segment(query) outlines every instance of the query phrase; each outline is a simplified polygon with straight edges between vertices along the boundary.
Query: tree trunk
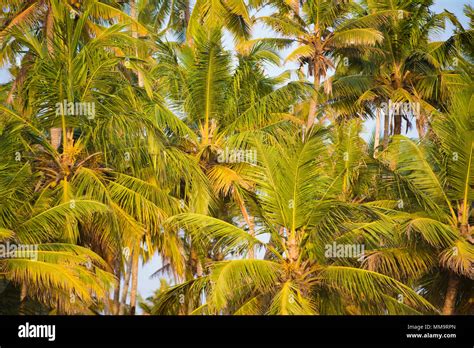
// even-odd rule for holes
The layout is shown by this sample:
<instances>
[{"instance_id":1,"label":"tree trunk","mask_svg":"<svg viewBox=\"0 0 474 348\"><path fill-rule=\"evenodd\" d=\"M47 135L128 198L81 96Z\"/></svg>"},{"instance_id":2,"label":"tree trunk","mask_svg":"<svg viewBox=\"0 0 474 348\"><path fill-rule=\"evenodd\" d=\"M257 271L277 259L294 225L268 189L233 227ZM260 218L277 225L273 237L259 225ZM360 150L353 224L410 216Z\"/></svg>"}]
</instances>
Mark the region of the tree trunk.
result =
<instances>
[{"instance_id":1,"label":"tree trunk","mask_svg":"<svg viewBox=\"0 0 474 348\"><path fill-rule=\"evenodd\" d=\"M374 158L375 158L378 152L378 148L380 141L380 110L377 106L376 113L376 125L375 130L374 149Z\"/></svg>"},{"instance_id":2,"label":"tree trunk","mask_svg":"<svg viewBox=\"0 0 474 348\"><path fill-rule=\"evenodd\" d=\"M253 237L255 237L255 219L253 216L249 216L249 234ZM255 257L255 248L256 247L252 246L249 251L248 257L252 259L256 258Z\"/></svg>"},{"instance_id":3,"label":"tree trunk","mask_svg":"<svg viewBox=\"0 0 474 348\"><path fill-rule=\"evenodd\" d=\"M240 194L238 194L237 199L240 209L245 221L249 229L249 233L253 238L255 235L255 228L253 218L249 215L242 198L241 199ZM254 259L255 257L255 251L253 246L249 248L248 254L248 258L250 259Z\"/></svg>"},{"instance_id":4,"label":"tree trunk","mask_svg":"<svg viewBox=\"0 0 474 348\"><path fill-rule=\"evenodd\" d=\"M307 125L307 132L308 130L309 132L313 125L316 118L317 109L318 105L318 93L320 82L320 78L319 74L315 71L314 72L314 82L313 80L314 88L314 93L310 102L309 112L308 116Z\"/></svg>"},{"instance_id":5,"label":"tree trunk","mask_svg":"<svg viewBox=\"0 0 474 348\"><path fill-rule=\"evenodd\" d=\"M134 20L138 21L138 17L137 4L136 0L131 0L130 3L130 15ZM138 80L138 84L139 88L144 86L143 75L141 71L137 70L136 72ZM138 38L138 33L136 29L135 31L135 25L133 24L131 25L132 37L136 39ZM138 47L137 48L136 46L135 51L137 57L139 56Z\"/></svg>"},{"instance_id":6,"label":"tree trunk","mask_svg":"<svg viewBox=\"0 0 474 348\"><path fill-rule=\"evenodd\" d=\"M185 6L184 14L185 16L185 23L186 30L189 24L190 16L190 6L189 1L186 1L184 6Z\"/></svg>"},{"instance_id":7,"label":"tree trunk","mask_svg":"<svg viewBox=\"0 0 474 348\"><path fill-rule=\"evenodd\" d=\"M136 0L130 0L129 5L130 3L130 17L131 17L135 20L137 20L138 15L137 10L137 5ZM135 29L135 25L133 22L131 25L132 38L138 38L138 35L136 30Z\"/></svg>"},{"instance_id":8,"label":"tree trunk","mask_svg":"<svg viewBox=\"0 0 474 348\"><path fill-rule=\"evenodd\" d=\"M298 15L299 15L300 11L300 0L293 0L291 4L291 6L294 12Z\"/></svg>"},{"instance_id":9,"label":"tree trunk","mask_svg":"<svg viewBox=\"0 0 474 348\"><path fill-rule=\"evenodd\" d=\"M47 49L50 55L54 52L54 47L52 42L54 35L54 30L53 26L54 22L54 17L52 9L48 8L45 26L46 31L46 35ZM61 141L62 132L61 128L50 128L51 142L52 147L56 150L60 147Z\"/></svg>"},{"instance_id":10,"label":"tree trunk","mask_svg":"<svg viewBox=\"0 0 474 348\"><path fill-rule=\"evenodd\" d=\"M122 295L120 303L119 311L119 315L123 315L125 311L125 307L127 298L129 285L130 281L132 264L132 257L130 254L129 259L127 264L127 268L125 269L124 286L122 291Z\"/></svg>"},{"instance_id":11,"label":"tree trunk","mask_svg":"<svg viewBox=\"0 0 474 348\"><path fill-rule=\"evenodd\" d=\"M416 122L416 126L419 137L421 139L425 136L426 132L425 130L426 124L426 119L424 115L421 111L419 107L418 106L416 110L414 110L414 111Z\"/></svg>"},{"instance_id":12,"label":"tree trunk","mask_svg":"<svg viewBox=\"0 0 474 348\"><path fill-rule=\"evenodd\" d=\"M60 128L52 128L50 129L51 139L51 144L53 148L57 150L59 147L61 143L62 129Z\"/></svg>"},{"instance_id":13,"label":"tree trunk","mask_svg":"<svg viewBox=\"0 0 474 348\"><path fill-rule=\"evenodd\" d=\"M27 287L25 283L24 282L21 286L20 300L19 313L17 314L21 315L24 315L25 304L27 295Z\"/></svg>"},{"instance_id":14,"label":"tree trunk","mask_svg":"<svg viewBox=\"0 0 474 348\"><path fill-rule=\"evenodd\" d=\"M401 134L402 120L402 116L401 114L398 114L394 115L394 135L399 135Z\"/></svg>"},{"instance_id":15,"label":"tree trunk","mask_svg":"<svg viewBox=\"0 0 474 348\"><path fill-rule=\"evenodd\" d=\"M133 253L132 260L132 270L131 268L132 273L131 277L132 279L131 283L130 308L130 314L135 316L136 306L137 289L138 279L139 263L140 249L140 245L138 244L135 249Z\"/></svg>"},{"instance_id":16,"label":"tree trunk","mask_svg":"<svg viewBox=\"0 0 474 348\"><path fill-rule=\"evenodd\" d=\"M446 292L445 299L442 311L443 316L444 315L453 315L455 311L455 308L460 279L455 273L451 272L450 272L447 289Z\"/></svg>"},{"instance_id":17,"label":"tree trunk","mask_svg":"<svg viewBox=\"0 0 474 348\"><path fill-rule=\"evenodd\" d=\"M384 127L383 144L383 148L386 149L388 145L389 138L390 132L390 115L389 111L386 111L384 114Z\"/></svg>"},{"instance_id":18,"label":"tree trunk","mask_svg":"<svg viewBox=\"0 0 474 348\"><path fill-rule=\"evenodd\" d=\"M416 126L418 134L420 139L424 137L425 133L424 130L424 126L421 122L421 120L417 119L416 120Z\"/></svg>"},{"instance_id":19,"label":"tree trunk","mask_svg":"<svg viewBox=\"0 0 474 348\"><path fill-rule=\"evenodd\" d=\"M290 231L288 238L287 246L288 252L288 257L291 262L296 262L298 259L300 255L299 254L299 243L296 236L296 232L294 231Z\"/></svg>"},{"instance_id":20,"label":"tree trunk","mask_svg":"<svg viewBox=\"0 0 474 348\"><path fill-rule=\"evenodd\" d=\"M117 284L114 289L113 303L113 307L112 312L115 315L119 314L120 304L120 299L121 279L121 275L120 258L117 258L115 266L117 278L118 280Z\"/></svg>"}]
</instances>

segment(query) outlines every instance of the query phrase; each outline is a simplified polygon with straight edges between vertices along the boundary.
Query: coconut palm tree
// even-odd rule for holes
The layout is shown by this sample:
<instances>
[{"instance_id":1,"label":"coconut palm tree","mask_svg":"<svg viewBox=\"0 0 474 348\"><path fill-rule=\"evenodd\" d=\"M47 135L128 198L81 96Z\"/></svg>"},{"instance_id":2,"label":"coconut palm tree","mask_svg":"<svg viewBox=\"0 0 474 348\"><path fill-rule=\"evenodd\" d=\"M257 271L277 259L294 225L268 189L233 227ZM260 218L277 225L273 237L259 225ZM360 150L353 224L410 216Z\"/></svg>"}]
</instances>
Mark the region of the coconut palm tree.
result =
<instances>
[{"instance_id":1,"label":"coconut palm tree","mask_svg":"<svg viewBox=\"0 0 474 348\"><path fill-rule=\"evenodd\" d=\"M364 2L365 15L388 12L397 13L375 27L383 34L383 38L372 50L351 57L349 65L339 63L333 83L333 93L330 99L331 105L347 117L363 108L369 116L383 112L385 117L384 128L384 147L387 146L390 134L400 135L402 131L402 120L406 120L407 130L412 127L412 121L414 117L419 137L425 136L429 125L429 119L435 110L445 110L450 89L466 87L459 71L453 63L460 55L453 40L444 41L430 41L430 35L442 29L450 15L446 12L437 14L430 11L433 1L413 1L406 0L390 3Z\"/></svg>"},{"instance_id":2,"label":"coconut palm tree","mask_svg":"<svg viewBox=\"0 0 474 348\"><path fill-rule=\"evenodd\" d=\"M1 241L3 249L0 265L2 278L22 288L21 299L23 302L26 296L37 299L50 308L61 313L82 313L100 310L103 305L101 301L115 281L106 262L89 248L80 246L64 237L63 232L96 214L105 214L107 210L106 206L85 196L79 196L73 201L61 201L56 194L59 189L37 190L45 174L33 164L34 160L31 149L41 145L37 143L30 143L27 147L22 140L35 138L41 140L41 135L25 120L17 117L6 121L2 112L3 127L0 142L4 151L2 155L2 165L0 171L0 190L1 194L0 221ZM19 249L15 252L5 252L5 248L12 245ZM50 146L44 139L39 141L45 147Z\"/></svg>"},{"instance_id":3,"label":"coconut palm tree","mask_svg":"<svg viewBox=\"0 0 474 348\"><path fill-rule=\"evenodd\" d=\"M401 137L397 138L389 145L387 159L396 160L395 175L409 187L407 193L418 201L404 218L403 227L410 238L410 234L418 234L422 241L419 245L429 247L428 259L437 256L432 265L435 271L428 274L424 289L432 299L433 303L439 303L443 314L461 313L468 302L468 288L474 278L472 271L473 254L472 217L473 185L473 158L474 144L471 100L473 91L471 82L471 89L456 95L450 104L450 113L438 115L432 126L435 140L417 145L414 141ZM438 276L440 269L443 280ZM453 137L453 132L459 136Z\"/></svg>"},{"instance_id":4,"label":"coconut palm tree","mask_svg":"<svg viewBox=\"0 0 474 348\"><path fill-rule=\"evenodd\" d=\"M84 20L82 36L89 37L99 35L104 29L104 23L111 23L117 18L126 23L131 22L143 35L147 30L133 18L121 11L119 4L111 4L98 1L83 2L75 1L40 1L29 2L7 1L6 6L2 6L3 14L0 26L0 37L2 44L0 48L0 66L8 64L16 65L16 58L22 58L21 68L16 70L17 77L12 83L7 102L12 103L16 91L23 81L25 76L30 73L31 52L27 51L30 47L24 45L23 39L24 35L33 36L40 40L45 40L47 49L50 53L53 49L53 43L55 31L54 24L60 16L66 16L74 20L80 17ZM57 148L61 143L61 129L54 126L51 130L51 144Z\"/></svg>"},{"instance_id":5,"label":"coconut palm tree","mask_svg":"<svg viewBox=\"0 0 474 348\"><path fill-rule=\"evenodd\" d=\"M201 214L185 213L170 218L167 224L184 230L196 239L220 249L226 256L223 261L209 262L203 275L163 291L156 300L152 313L159 313L175 305L178 293L193 299L196 307L188 309L190 313L264 314L373 313L435 310L432 306L412 289L389 276L361 268L357 259L339 259L324 252L344 230L343 226L353 219L369 215L378 216L376 205L358 205L339 200L340 189L336 183L340 178L328 175L328 168L331 157L325 146L326 131L322 128L314 128L308 139L303 143L300 136L289 137L281 128L272 135L263 135L254 142L258 150L258 164L253 174L257 187L257 198L261 213L261 223L258 227L259 238L253 237L233 224ZM258 246L265 255L262 259L244 259L237 257L253 246ZM404 294L406 302L398 305L396 294ZM204 293L205 301L198 300ZM266 242L262 241L263 235L267 235Z\"/></svg>"},{"instance_id":6,"label":"coconut palm tree","mask_svg":"<svg viewBox=\"0 0 474 348\"><path fill-rule=\"evenodd\" d=\"M302 6L293 6L287 2L281 1L274 1L278 11L270 16L259 17L255 20L265 23L282 36L278 38L250 40L249 45L257 41L264 41L281 48L296 44L296 48L287 56L286 61L298 61L301 67L306 65L309 76L313 76L314 93L310 101L306 125L309 129L314 123L318 110L322 102L320 87L322 82L327 76L331 69L335 68L337 60L341 59L345 62L348 58L347 51L358 51L381 42L383 38L382 34L373 26L383 20L389 15L390 11L383 13L354 17L353 12L360 12L359 5L352 1L304 1ZM324 83L324 92L329 93L331 89L330 79Z\"/></svg>"},{"instance_id":7,"label":"coconut palm tree","mask_svg":"<svg viewBox=\"0 0 474 348\"><path fill-rule=\"evenodd\" d=\"M254 233L254 218L249 210L250 205L254 211L253 194L253 184L246 174L252 166L251 159L240 158L239 153L244 157L255 152L247 143L246 139L258 128L273 127L277 124L288 122L287 112L288 104L294 103L305 94L305 85L294 82L276 89L277 84L285 83L288 73L276 78L267 78L261 65L266 62L279 65L280 59L275 52L264 44L257 44L249 50L237 56L238 62L236 67L232 68L230 62L230 54L222 48L222 39L220 31L211 30L211 32L202 31L195 36L192 47L161 44L161 52L158 56L157 82L172 87L166 90L167 95L190 128L198 134L188 139L187 150L195 156L208 179L212 195L204 200L202 194L193 202L188 203L193 212L207 213L224 217L236 209L237 214L242 216L250 234ZM199 254L204 258L208 251L202 250ZM228 158L229 152L234 158ZM248 256L252 258L252 250ZM195 266L200 269L199 262Z\"/></svg>"},{"instance_id":8,"label":"coconut palm tree","mask_svg":"<svg viewBox=\"0 0 474 348\"><path fill-rule=\"evenodd\" d=\"M34 36L25 36L21 43L30 50L32 75L28 76L18 92L25 105L16 100L13 108L2 107L2 114L8 126L12 122L27 123L29 130L34 131L34 136L24 140L28 147L18 144L18 152L26 151L35 171L43 174L34 183L34 191L55 199L64 205L74 201L74 207L80 206L79 198L84 197L109 209L105 217L92 214L78 223L69 219L60 238L72 243L85 244L105 258L111 268L120 275L122 248L132 249L134 275L132 285L131 307L133 311L137 285L136 278L141 239L148 243L148 253L153 254L156 244L163 252L163 257L168 258L172 237L163 244L159 221L168 214L178 213L179 196L184 198L199 185L193 175L193 160L180 152L166 138L171 130L184 137L183 132L191 133L177 118L162 105L157 95L150 98L134 90L122 65L123 58L113 54L116 48L127 49L131 45L129 37L123 31L124 25L110 26L100 36L83 42L80 37L86 22L61 15L53 24L59 34L53 41L54 51L47 51L45 42L39 42ZM57 149L44 142L47 136L46 130L57 122L64 129L62 146ZM16 135L10 132L4 132L5 139ZM77 113L76 104L87 105ZM180 182L184 179L188 183L179 190Z\"/></svg>"}]
</instances>

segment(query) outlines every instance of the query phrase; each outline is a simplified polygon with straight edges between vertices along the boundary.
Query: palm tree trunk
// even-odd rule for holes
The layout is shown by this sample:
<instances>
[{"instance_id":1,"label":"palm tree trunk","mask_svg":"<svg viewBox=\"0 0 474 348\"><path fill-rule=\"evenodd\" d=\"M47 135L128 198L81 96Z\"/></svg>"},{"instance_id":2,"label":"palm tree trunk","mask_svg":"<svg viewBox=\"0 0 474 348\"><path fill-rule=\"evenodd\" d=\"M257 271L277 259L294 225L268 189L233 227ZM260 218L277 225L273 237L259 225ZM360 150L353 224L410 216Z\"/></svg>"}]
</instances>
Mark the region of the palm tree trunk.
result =
<instances>
[{"instance_id":1,"label":"palm tree trunk","mask_svg":"<svg viewBox=\"0 0 474 348\"><path fill-rule=\"evenodd\" d=\"M314 86L314 93L310 102L309 112L308 116L307 125L307 130L309 131L313 125L316 118L317 109L318 105L318 93L320 82L320 77L316 70L314 72L314 78L313 82Z\"/></svg>"},{"instance_id":2,"label":"palm tree trunk","mask_svg":"<svg viewBox=\"0 0 474 348\"><path fill-rule=\"evenodd\" d=\"M455 308L460 279L455 273L451 272L450 272L447 289L446 292L445 299L442 311L443 316L444 315L453 315L455 311Z\"/></svg>"},{"instance_id":3,"label":"palm tree trunk","mask_svg":"<svg viewBox=\"0 0 474 348\"><path fill-rule=\"evenodd\" d=\"M140 245L138 244L135 249L132 255L132 263L131 276L132 280L131 282L130 307L130 314L135 316L136 306L137 288L138 282L139 260L140 253L139 251Z\"/></svg>"},{"instance_id":4,"label":"palm tree trunk","mask_svg":"<svg viewBox=\"0 0 474 348\"><path fill-rule=\"evenodd\" d=\"M20 300L19 313L17 314L22 315L26 314L24 312L26 299L27 293L27 286L24 282L21 286Z\"/></svg>"},{"instance_id":5,"label":"palm tree trunk","mask_svg":"<svg viewBox=\"0 0 474 348\"><path fill-rule=\"evenodd\" d=\"M48 6L45 25L46 36L47 50L51 55L54 51L54 46L53 41L55 33L54 28L54 17L53 8L50 6Z\"/></svg>"},{"instance_id":6,"label":"palm tree trunk","mask_svg":"<svg viewBox=\"0 0 474 348\"><path fill-rule=\"evenodd\" d=\"M390 115L389 111L386 111L384 114L384 128L383 143L383 147L384 149L387 148L389 139L390 129Z\"/></svg>"},{"instance_id":7,"label":"palm tree trunk","mask_svg":"<svg viewBox=\"0 0 474 348\"><path fill-rule=\"evenodd\" d=\"M300 12L300 0L293 0L291 5L293 9L294 13L295 12L298 16Z\"/></svg>"},{"instance_id":8,"label":"palm tree trunk","mask_svg":"<svg viewBox=\"0 0 474 348\"><path fill-rule=\"evenodd\" d=\"M394 117L394 135L399 135L401 134L402 120L402 115L400 114L395 114Z\"/></svg>"},{"instance_id":9,"label":"palm tree trunk","mask_svg":"<svg viewBox=\"0 0 474 348\"><path fill-rule=\"evenodd\" d=\"M291 232L287 242L288 252L288 257L290 261L294 262L298 260L299 256L299 250L298 243L296 239L296 234L295 232Z\"/></svg>"},{"instance_id":10,"label":"palm tree trunk","mask_svg":"<svg viewBox=\"0 0 474 348\"><path fill-rule=\"evenodd\" d=\"M253 238L255 235L255 227L253 219L248 213L248 212L242 199L238 193L237 194L237 200L242 214L247 225L249 229L249 233ZM248 254L248 258L250 259L254 259L255 257L255 251L253 246L249 248Z\"/></svg>"},{"instance_id":11,"label":"palm tree trunk","mask_svg":"<svg viewBox=\"0 0 474 348\"><path fill-rule=\"evenodd\" d=\"M121 275L120 258L117 258L115 264L115 268L118 281L117 284L114 289L112 314L113 313L115 315L119 314L120 304L120 294L121 284L120 279L121 281Z\"/></svg>"},{"instance_id":12,"label":"palm tree trunk","mask_svg":"<svg viewBox=\"0 0 474 348\"><path fill-rule=\"evenodd\" d=\"M185 9L184 8L185 23L186 23L185 27L187 28L189 24L190 16L190 6L189 1L186 1L184 5Z\"/></svg>"},{"instance_id":13,"label":"palm tree trunk","mask_svg":"<svg viewBox=\"0 0 474 348\"><path fill-rule=\"evenodd\" d=\"M134 20L138 21L138 17L137 6L136 0L131 0L130 3L130 15ZM138 80L138 86L143 88L144 84L143 75L141 71L137 70L136 72ZM135 25L133 24L131 25L132 31L132 37L136 39L138 38L138 33L136 29L135 31ZM138 47L137 48L136 46L135 51L137 58L139 54L138 50Z\"/></svg>"},{"instance_id":14,"label":"palm tree trunk","mask_svg":"<svg viewBox=\"0 0 474 348\"><path fill-rule=\"evenodd\" d=\"M185 38L188 45L192 47L194 46L194 39L192 35L188 35L188 30L190 23L190 19L192 12L190 8L190 1L188 0L185 4L185 13L186 27L185 25L186 31L186 38Z\"/></svg>"},{"instance_id":15,"label":"palm tree trunk","mask_svg":"<svg viewBox=\"0 0 474 348\"><path fill-rule=\"evenodd\" d=\"M136 0L130 0L130 17L131 17L135 20L137 20L138 15L137 10L137 5ZM135 29L135 25L133 22L131 25L132 38L138 38L138 35L136 30Z\"/></svg>"},{"instance_id":16,"label":"palm tree trunk","mask_svg":"<svg viewBox=\"0 0 474 348\"><path fill-rule=\"evenodd\" d=\"M61 128L52 128L50 129L51 141L51 146L55 149L57 150L61 144L62 130Z\"/></svg>"},{"instance_id":17,"label":"palm tree trunk","mask_svg":"<svg viewBox=\"0 0 474 348\"><path fill-rule=\"evenodd\" d=\"M53 24L54 20L54 14L50 6L47 13L45 27L46 35L47 49L50 54L52 54L54 50L54 47L52 43L54 32ZM62 132L61 128L50 128L51 142L52 147L57 150L61 144L61 140Z\"/></svg>"},{"instance_id":18,"label":"palm tree trunk","mask_svg":"<svg viewBox=\"0 0 474 348\"><path fill-rule=\"evenodd\" d=\"M374 156L375 158L378 152L378 148L380 141L380 110L377 106L376 111L376 125L375 130L374 149Z\"/></svg>"},{"instance_id":19,"label":"palm tree trunk","mask_svg":"<svg viewBox=\"0 0 474 348\"><path fill-rule=\"evenodd\" d=\"M125 269L124 286L122 290L122 295L119 308L119 315L123 315L125 311L125 307L127 298L129 285L130 281L132 264L132 257L130 257L127 264L127 268Z\"/></svg>"},{"instance_id":20,"label":"palm tree trunk","mask_svg":"<svg viewBox=\"0 0 474 348\"><path fill-rule=\"evenodd\" d=\"M418 134L420 139L424 137L426 133L425 130L425 121L424 117L421 112L416 112L415 116L416 120L416 126Z\"/></svg>"}]
</instances>

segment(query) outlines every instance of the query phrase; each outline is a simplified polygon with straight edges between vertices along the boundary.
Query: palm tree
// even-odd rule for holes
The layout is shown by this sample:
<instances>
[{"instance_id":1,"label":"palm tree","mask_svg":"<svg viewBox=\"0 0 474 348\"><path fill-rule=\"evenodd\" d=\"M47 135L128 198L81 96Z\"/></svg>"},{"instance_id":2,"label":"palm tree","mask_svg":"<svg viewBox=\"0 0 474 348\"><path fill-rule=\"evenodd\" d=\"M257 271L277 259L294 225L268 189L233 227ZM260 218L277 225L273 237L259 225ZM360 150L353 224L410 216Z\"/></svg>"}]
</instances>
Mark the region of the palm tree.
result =
<instances>
[{"instance_id":1,"label":"palm tree","mask_svg":"<svg viewBox=\"0 0 474 348\"><path fill-rule=\"evenodd\" d=\"M80 222L89 219L95 214L106 214L107 207L84 196L78 196L75 200L63 202L57 199L57 190L36 190L42 181L41 172L35 166L32 154L20 139L37 138L41 136L26 120L16 117L4 122L3 135L0 139L3 148L0 172L0 193L1 191L0 220L1 242L3 247L13 245L25 252L1 254L0 266L2 278L22 287L22 301L26 296L38 299L50 308L60 312L73 313L100 310L101 304L99 299L103 298L115 281L105 261L98 255L88 248L80 246L65 238L63 233ZM48 143L43 140L41 145L48 147ZM31 144L33 148L41 144Z\"/></svg>"},{"instance_id":2,"label":"palm tree","mask_svg":"<svg viewBox=\"0 0 474 348\"><path fill-rule=\"evenodd\" d=\"M5 9L0 26L0 37L2 44L0 48L0 65L10 64L15 65L18 57L22 57L21 69L18 69L17 76L12 85L7 102L12 103L16 91L29 71L31 57L30 46L24 46L23 38L26 34L39 40L44 40L48 51L51 53L54 48L54 38L55 30L54 26L59 16L70 17L73 21L80 17L87 19L82 26L83 32L81 36L95 36L101 33L104 29L103 23L117 18L124 22L132 22L143 35L147 30L140 24L121 10L118 4L111 4L98 1L93 1L83 5L79 2L70 2L62 0L45 1L40 0L31 2L7 1L7 6L1 6ZM59 147L61 140L61 129L54 126L51 130L51 143L55 149Z\"/></svg>"},{"instance_id":3,"label":"palm tree","mask_svg":"<svg viewBox=\"0 0 474 348\"><path fill-rule=\"evenodd\" d=\"M333 94L330 101L333 107L346 116L356 112L363 105L368 115L384 113L385 117L384 128L384 147L388 145L389 134L399 135L402 131L402 119L407 122L407 130L412 126L411 119L415 117L417 130L420 137L425 136L429 124L428 120L434 111L445 109L450 89L466 87L458 71L452 68L453 58L460 56L455 47L453 39L443 42L430 42L430 34L442 29L449 15L445 12L438 14L432 13L430 9L433 1L416 1L404 0L399 2L381 3L369 1L364 4L366 15L389 12L397 15L389 17L387 21L376 26L383 35L383 39L371 50L363 54L352 56L350 65L339 64L333 84Z\"/></svg>"},{"instance_id":4,"label":"palm tree","mask_svg":"<svg viewBox=\"0 0 474 348\"><path fill-rule=\"evenodd\" d=\"M277 89L275 85L285 82L287 74L279 78L267 78L261 65L265 62L279 65L280 57L265 45L258 44L247 52L239 55L237 67L231 68L229 53L222 48L222 38L220 30L211 30L195 35L192 45L168 43L160 43L156 70L156 83L166 87L165 95L170 101L177 113L183 115L184 122L196 133L180 140L184 150L196 158L207 181L207 185L201 185L199 192L184 203L189 211L212 215L230 219L229 215L241 215L250 235L254 234L255 219L251 211L256 209L253 198L253 184L247 174L253 165L246 160L228 161L220 158L226 151L247 153L254 151L246 142L256 127L262 128L289 121L281 118L289 105L305 95L305 86L298 83L292 83ZM212 252L190 239L182 239L188 271L185 280L202 274L202 266L207 258L219 259L221 254ZM254 252L249 250L249 258L254 257ZM171 265L167 264L162 270L168 270Z\"/></svg>"},{"instance_id":5,"label":"palm tree","mask_svg":"<svg viewBox=\"0 0 474 348\"><path fill-rule=\"evenodd\" d=\"M336 65L336 60L343 59L344 63L348 57L344 52L358 50L380 43L383 38L382 33L372 26L387 17L386 13L367 16L360 16L356 18L352 15L354 11L359 11L358 5L352 1L317 1L305 1L301 8L289 5L282 1L275 1L278 11L270 16L260 17L256 21L261 21L283 36L281 38L267 39L256 39L256 41L263 41L268 42L280 48L289 46L296 42L297 48L287 56L286 61L298 61L301 67L306 64L309 76L313 76L313 82L314 92L310 102L306 126L309 130L314 123L318 109L321 103L319 95L321 82L327 77L329 70L334 69ZM324 87L326 93L330 93L331 87L330 80L326 80ZM255 40L251 40L252 45Z\"/></svg>"},{"instance_id":6,"label":"palm tree","mask_svg":"<svg viewBox=\"0 0 474 348\"><path fill-rule=\"evenodd\" d=\"M120 63L124 59L114 55L114 49L120 48L124 50L131 46L130 39L123 31L124 25L110 26L97 37L84 42L79 38L86 22L63 16L53 23L58 35L53 42L55 49L49 53L44 42L40 42L32 36L25 36L20 42L29 49L32 61L30 67L35 73L28 77L19 92L28 109L16 101L14 105L18 110L1 107L6 122L26 122L36 137L24 141L29 144L28 153L35 172L42 171L44 175L34 182L35 192L54 197L64 204L74 201L76 207L80 197L87 197L100 206L105 205L109 213L102 217L95 214L83 219L80 224L70 219L64 228L64 238L70 243L84 243L104 257L112 268L121 275L116 260L124 247L134 249L135 271L140 250L135 248L143 238L147 241L149 253L153 253L155 243L162 249L164 257L173 257L165 249L172 244L172 240L160 244L155 240L163 238L159 221L169 213L178 213L178 196L186 197L188 190L179 192L176 188L184 177L193 187L200 186L194 182L192 161L167 141L165 133L172 129L179 134L187 129L162 105L156 95L149 99L136 93L129 84L127 73ZM56 149L43 141L38 144L36 139L46 139L46 131L52 122L59 122L64 130L62 147ZM70 103L93 105L93 114L69 114L65 111ZM58 104L62 106L65 99L67 106L58 114ZM136 292L136 271L132 291ZM178 167L188 166L187 173ZM158 164L165 157L167 164ZM5 132L6 139L14 134ZM132 312L134 299L131 295Z\"/></svg>"},{"instance_id":7,"label":"palm tree","mask_svg":"<svg viewBox=\"0 0 474 348\"><path fill-rule=\"evenodd\" d=\"M454 314L467 303L469 295L462 291L474 277L471 266L473 261L472 230L470 223L472 214L473 188L473 157L474 145L472 115L472 107L468 107L472 96L472 81L471 89L456 95L451 103L450 113L438 115L432 126L435 140L417 145L414 141L403 137L395 138L388 148L387 158L391 160L396 159L395 176L406 185L408 198L415 199L418 203L413 203L412 208L403 218L407 234L419 233L422 240L421 246L429 248L429 252L425 254L428 259L435 255L439 256L439 264L430 260L435 271L430 273L431 281L425 288L434 303L439 303L443 314ZM440 269L447 282L440 286L439 279L432 279L439 270ZM444 296L437 294L440 290L445 292ZM432 151L439 147L439 152ZM453 137L453 131L457 136Z\"/></svg>"},{"instance_id":8,"label":"palm tree","mask_svg":"<svg viewBox=\"0 0 474 348\"><path fill-rule=\"evenodd\" d=\"M362 211L377 216L376 209L369 204L358 207L337 199L338 190L335 184L340 178L326 175L331 156L324 145L327 132L322 128L315 128L303 144L301 137L282 137L284 129L276 130L273 135L263 135L254 143L258 150L258 166L253 174L258 193L257 198L261 213L261 223L258 230L259 235L269 235L268 243L250 235L241 229L227 222L201 214L185 213L171 218L167 224L183 229L202 243L210 243L214 249L220 248L227 255L226 260L208 263L204 275L163 291L156 300L152 313L159 313L176 304L176 294L181 293L188 298L198 299L205 293L205 302L191 309L191 313L268 314L285 314L346 313L371 313L435 310L432 306L412 289L388 276L359 268L357 259L343 260L325 256L324 250L351 219L363 216ZM235 257L252 246L259 246L265 253L264 259L243 259ZM396 294L404 294L407 303L397 305Z\"/></svg>"}]
</instances>

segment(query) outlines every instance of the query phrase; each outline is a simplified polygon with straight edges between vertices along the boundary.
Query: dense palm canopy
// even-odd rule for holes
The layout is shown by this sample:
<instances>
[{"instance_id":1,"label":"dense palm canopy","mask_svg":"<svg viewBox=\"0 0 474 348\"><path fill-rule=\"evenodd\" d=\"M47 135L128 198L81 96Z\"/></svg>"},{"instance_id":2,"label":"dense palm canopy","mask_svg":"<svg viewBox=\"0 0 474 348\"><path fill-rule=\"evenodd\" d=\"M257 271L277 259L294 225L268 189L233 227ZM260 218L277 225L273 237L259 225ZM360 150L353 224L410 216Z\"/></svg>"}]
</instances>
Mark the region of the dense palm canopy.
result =
<instances>
[{"instance_id":1,"label":"dense palm canopy","mask_svg":"<svg viewBox=\"0 0 474 348\"><path fill-rule=\"evenodd\" d=\"M431 0L357 1L222 0L174 1L71 1L55 0L26 2L6 0L0 8L0 61L13 77L0 90L0 314L134 314L138 306L146 314L473 314L474 89L473 9L466 5L467 26L449 11L433 13ZM138 275L141 263L148 262L157 255L163 266L154 273L157 288L153 296L138 304ZM367 141L361 136L365 120L375 118L379 124L384 117L383 143L377 142L382 129L376 128L375 141ZM450 38L442 42L431 39L449 23L455 28ZM418 137L404 135L403 120L409 129L415 122ZM260 38L253 28L264 27L272 34ZM290 61L299 63L297 74L287 68Z\"/></svg>"}]
</instances>

